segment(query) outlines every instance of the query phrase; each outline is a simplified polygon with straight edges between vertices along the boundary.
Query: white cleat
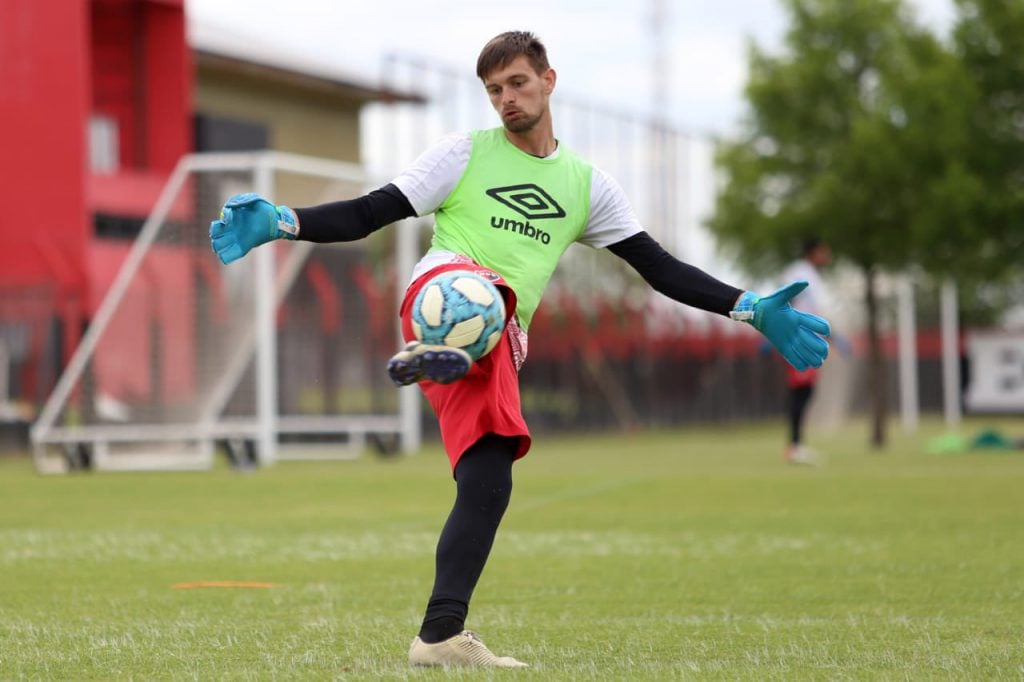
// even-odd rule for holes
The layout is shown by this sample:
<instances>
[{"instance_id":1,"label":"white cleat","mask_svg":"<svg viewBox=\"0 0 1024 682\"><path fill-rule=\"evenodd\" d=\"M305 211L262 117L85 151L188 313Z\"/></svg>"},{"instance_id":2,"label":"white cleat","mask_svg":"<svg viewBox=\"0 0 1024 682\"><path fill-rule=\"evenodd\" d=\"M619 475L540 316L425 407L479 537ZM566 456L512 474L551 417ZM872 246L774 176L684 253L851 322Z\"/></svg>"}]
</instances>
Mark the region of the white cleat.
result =
<instances>
[{"instance_id":1,"label":"white cleat","mask_svg":"<svg viewBox=\"0 0 1024 682\"><path fill-rule=\"evenodd\" d=\"M817 466L820 462L820 455L815 451L809 448L802 446L793 446L787 450L786 456L786 460L789 464L811 466Z\"/></svg>"},{"instance_id":2,"label":"white cleat","mask_svg":"<svg viewBox=\"0 0 1024 682\"><path fill-rule=\"evenodd\" d=\"M425 643L417 636L413 641L409 651L409 664L415 666L472 667L507 668L528 667L528 665L508 656L495 656L475 633L466 630L444 641L432 644Z\"/></svg>"}]
</instances>

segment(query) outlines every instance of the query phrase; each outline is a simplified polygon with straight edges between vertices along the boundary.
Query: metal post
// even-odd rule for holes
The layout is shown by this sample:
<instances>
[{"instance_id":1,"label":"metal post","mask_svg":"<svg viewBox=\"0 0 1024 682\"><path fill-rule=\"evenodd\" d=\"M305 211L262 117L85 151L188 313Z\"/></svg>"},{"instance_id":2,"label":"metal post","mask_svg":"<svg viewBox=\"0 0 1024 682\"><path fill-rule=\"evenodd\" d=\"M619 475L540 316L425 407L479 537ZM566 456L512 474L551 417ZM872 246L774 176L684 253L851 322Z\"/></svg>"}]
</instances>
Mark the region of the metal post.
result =
<instances>
[{"instance_id":1,"label":"metal post","mask_svg":"<svg viewBox=\"0 0 1024 682\"><path fill-rule=\"evenodd\" d=\"M421 399L419 386L412 385L399 389L399 414L402 451L407 454L413 454L419 451L422 443L422 428L420 420L420 411ZM397 226L396 263L398 275L401 279L397 288L400 305L413 270L419 256L418 245L419 221L414 219L400 222ZM397 344L405 343L398 328L396 340Z\"/></svg>"},{"instance_id":2,"label":"metal post","mask_svg":"<svg viewBox=\"0 0 1024 682\"><path fill-rule=\"evenodd\" d=\"M277 384L275 315L276 301L274 280L275 270L275 245L272 243L254 250L255 265L254 272L255 309L257 337L256 360L257 414L258 433L257 440L257 457L262 466L272 465L276 458L277 432ZM268 159L261 159L255 169L254 190L263 197L274 197L274 169Z\"/></svg>"},{"instance_id":3,"label":"metal post","mask_svg":"<svg viewBox=\"0 0 1024 682\"><path fill-rule=\"evenodd\" d=\"M160 227L166 218L190 171L192 156L186 156L178 163L160 194L150 215L146 220L118 272L58 381L31 429L31 437L34 443L40 441L53 426L59 411L68 399L74 384L84 372L89 359L89 355L115 314L117 306L126 294L132 278L139 269L143 258L153 242ZM43 464L37 457L37 465Z\"/></svg>"},{"instance_id":4,"label":"metal post","mask_svg":"<svg viewBox=\"0 0 1024 682\"><path fill-rule=\"evenodd\" d=\"M675 218L670 213L670 201L667 180L667 167L669 159L667 113L671 104L669 94L671 89L670 60L668 41L668 0L649 0L650 42L652 46L652 96L651 103L652 109L649 145L650 163L649 169L650 225L654 228L656 237L671 254L680 254Z\"/></svg>"},{"instance_id":5,"label":"metal post","mask_svg":"<svg viewBox=\"0 0 1024 682\"><path fill-rule=\"evenodd\" d=\"M916 339L915 306L914 290L912 277L908 275L899 282L897 291L898 299L898 328L900 411L903 430L907 433L913 433L917 431L919 420L918 384L918 371Z\"/></svg>"},{"instance_id":6,"label":"metal post","mask_svg":"<svg viewBox=\"0 0 1024 682\"><path fill-rule=\"evenodd\" d=\"M408 386L399 389L399 425L401 449L406 454L413 454L419 451L422 441L422 430L420 420L420 408L421 402L420 391L417 386ZM418 239L419 229L419 221L413 219L399 222L396 226L396 267L399 280L397 288L398 296L397 303L400 307L406 286L410 280L413 269L419 257ZM389 111L392 130L387 151L392 168L402 162L402 157L398 139L399 119L400 114L397 107L392 103ZM398 84L392 82L396 77L396 61L392 56L385 64L385 75L395 88ZM396 325L396 351L404 342L400 327Z\"/></svg>"},{"instance_id":7,"label":"metal post","mask_svg":"<svg viewBox=\"0 0 1024 682\"><path fill-rule=\"evenodd\" d=\"M959 329L958 318L958 295L956 283L951 280L945 280L941 288L941 325L944 413L947 426L957 426L961 422L960 369Z\"/></svg>"}]
</instances>

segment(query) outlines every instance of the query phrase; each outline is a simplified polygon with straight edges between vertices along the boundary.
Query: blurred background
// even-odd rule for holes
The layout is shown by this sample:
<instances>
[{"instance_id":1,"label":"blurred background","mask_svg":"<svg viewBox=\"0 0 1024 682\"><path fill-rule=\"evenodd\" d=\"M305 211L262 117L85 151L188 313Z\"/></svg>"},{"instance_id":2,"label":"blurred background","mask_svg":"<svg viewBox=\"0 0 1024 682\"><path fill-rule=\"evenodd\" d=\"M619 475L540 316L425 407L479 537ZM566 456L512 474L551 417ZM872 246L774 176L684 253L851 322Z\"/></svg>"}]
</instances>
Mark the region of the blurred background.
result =
<instances>
[{"instance_id":1,"label":"blurred background","mask_svg":"<svg viewBox=\"0 0 1024 682\"><path fill-rule=\"evenodd\" d=\"M232 2L208 0L4 0L0 5L0 137L4 154L0 230L0 426L5 451L34 452L39 469L207 467L220 451L237 463L415 451L437 428L415 389L394 390L383 369L398 342L396 307L412 266L429 241L430 219L410 220L359 243L327 246L278 244L225 269L210 252L206 231L226 197L253 190L295 207L352 196L386 183L438 136L497 124L474 73L476 54L490 36L516 27L536 31L546 43L560 82L553 103L558 139L618 179L647 229L674 255L740 287L770 290L810 236L830 244L835 263L823 271L824 313L844 341L827 363L812 405L811 428L825 429L866 416L865 440L882 450L891 423L912 434L922 413L938 413L954 428L963 413L1024 415L1024 271L1024 4L1002 0L757 0L722 2L521 2L511 11L496 2ZM530 331L530 357L521 376L524 410L535 432L580 431L782 419L786 395L783 365L748 327L677 305L652 291L610 255L574 246L552 283Z\"/></svg>"}]
</instances>

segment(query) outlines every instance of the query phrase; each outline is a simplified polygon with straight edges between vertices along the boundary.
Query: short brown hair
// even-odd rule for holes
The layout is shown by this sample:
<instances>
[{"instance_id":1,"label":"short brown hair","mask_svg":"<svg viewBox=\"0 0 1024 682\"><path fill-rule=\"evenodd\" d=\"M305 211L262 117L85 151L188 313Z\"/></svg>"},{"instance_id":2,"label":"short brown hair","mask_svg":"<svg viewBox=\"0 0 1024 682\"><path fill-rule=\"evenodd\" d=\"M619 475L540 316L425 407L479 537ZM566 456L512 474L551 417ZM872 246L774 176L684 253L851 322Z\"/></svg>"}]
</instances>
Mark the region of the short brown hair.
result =
<instances>
[{"instance_id":1,"label":"short brown hair","mask_svg":"<svg viewBox=\"0 0 1024 682\"><path fill-rule=\"evenodd\" d=\"M494 70L505 67L520 55L525 55L538 75L550 68L545 47L537 36L531 32L523 31L509 31L498 35L489 41L482 50L478 58L477 67L477 76L482 80Z\"/></svg>"}]
</instances>

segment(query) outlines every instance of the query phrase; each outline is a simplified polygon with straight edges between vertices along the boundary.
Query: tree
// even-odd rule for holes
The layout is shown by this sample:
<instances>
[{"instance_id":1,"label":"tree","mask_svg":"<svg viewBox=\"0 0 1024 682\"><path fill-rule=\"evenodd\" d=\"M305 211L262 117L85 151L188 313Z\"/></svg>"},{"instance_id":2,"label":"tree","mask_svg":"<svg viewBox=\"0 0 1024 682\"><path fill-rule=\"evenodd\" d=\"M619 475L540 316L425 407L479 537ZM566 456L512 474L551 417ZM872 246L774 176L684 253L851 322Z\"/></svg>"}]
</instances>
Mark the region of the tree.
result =
<instances>
[{"instance_id":1,"label":"tree","mask_svg":"<svg viewBox=\"0 0 1024 682\"><path fill-rule=\"evenodd\" d=\"M863 274L869 345L868 355L872 421L871 442L876 448L885 445L887 413L884 364L880 346L878 274L905 270L942 245L948 260L975 237L974 215L984 189L963 161L971 142L968 125L978 93L957 59L938 39L915 22L900 0L785 0L791 21L782 55L769 55L753 44L750 49L750 78L745 91L751 109L739 138L720 144L716 161L724 177L709 227L754 274L772 271L794 256L793 245L813 234L825 239L838 257L854 264ZM935 216L942 216L943 230L932 227Z\"/></svg>"},{"instance_id":2,"label":"tree","mask_svg":"<svg viewBox=\"0 0 1024 682\"><path fill-rule=\"evenodd\" d=\"M1003 277L1021 279L1020 263L1024 260L1024 3L1001 0L957 0L959 18L954 33L954 47L964 69L977 91L977 102L969 122L971 144L965 159L966 165L984 189L977 220L984 225L983 235L973 252L971 263L983 279L990 280Z\"/></svg>"}]
</instances>

